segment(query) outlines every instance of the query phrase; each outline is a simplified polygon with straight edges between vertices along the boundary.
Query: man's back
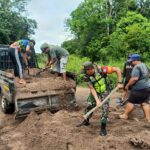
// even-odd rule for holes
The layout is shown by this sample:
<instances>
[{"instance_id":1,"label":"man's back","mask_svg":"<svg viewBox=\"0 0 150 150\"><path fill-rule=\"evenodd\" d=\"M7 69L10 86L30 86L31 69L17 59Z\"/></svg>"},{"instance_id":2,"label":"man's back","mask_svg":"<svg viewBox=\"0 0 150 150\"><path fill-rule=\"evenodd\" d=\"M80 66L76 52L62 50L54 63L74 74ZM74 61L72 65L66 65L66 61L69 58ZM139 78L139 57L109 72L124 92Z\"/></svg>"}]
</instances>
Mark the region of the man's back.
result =
<instances>
[{"instance_id":1,"label":"man's back","mask_svg":"<svg viewBox=\"0 0 150 150\"><path fill-rule=\"evenodd\" d=\"M49 55L51 58L58 58L59 59L64 56L68 56L69 54L69 52L65 49L58 46L50 45L49 48L50 46Z\"/></svg>"},{"instance_id":2,"label":"man's back","mask_svg":"<svg viewBox=\"0 0 150 150\"><path fill-rule=\"evenodd\" d=\"M133 85L132 89L137 90L144 89L150 87L149 71L149 70L145 64L143 63L139 63L141 64L138 64L135 66L134 67L131 74L132 77L137 77L140 79Z\"/></svg>"}]
</instances>

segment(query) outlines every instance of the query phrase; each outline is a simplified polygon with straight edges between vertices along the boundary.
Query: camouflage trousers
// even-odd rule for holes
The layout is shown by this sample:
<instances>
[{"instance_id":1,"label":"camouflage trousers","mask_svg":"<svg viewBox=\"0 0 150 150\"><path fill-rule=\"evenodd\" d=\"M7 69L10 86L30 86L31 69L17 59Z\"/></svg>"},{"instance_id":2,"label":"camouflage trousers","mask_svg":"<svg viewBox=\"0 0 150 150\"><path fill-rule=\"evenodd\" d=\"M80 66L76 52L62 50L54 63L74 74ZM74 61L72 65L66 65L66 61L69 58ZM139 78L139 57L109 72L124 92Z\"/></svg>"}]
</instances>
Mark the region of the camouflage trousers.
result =
<instances>
[{"instance_id":1,"label":"camouflage trousers","mask_svg":"<svg viewBox=\"0 0 150 150\"><path fill-rule=\"evenodd\" d=\"M102 114L101 112L101 123L107 124L105 123L107 123L107 119L109 110L109 105L110 99L108 99L108 101L102 105L101 110ZM90 111L90 110L96 106L96 102L92 94L93 93L90 93L87 99L87 102L88 104L84 111L85 114ZM98 95L100 100L103 101L105 97L108 97L106 96L110 94L107 92L102 93L104 94ZM87 118L90 119L92 117L93 113Z\"/></svg>"}]
</instances>

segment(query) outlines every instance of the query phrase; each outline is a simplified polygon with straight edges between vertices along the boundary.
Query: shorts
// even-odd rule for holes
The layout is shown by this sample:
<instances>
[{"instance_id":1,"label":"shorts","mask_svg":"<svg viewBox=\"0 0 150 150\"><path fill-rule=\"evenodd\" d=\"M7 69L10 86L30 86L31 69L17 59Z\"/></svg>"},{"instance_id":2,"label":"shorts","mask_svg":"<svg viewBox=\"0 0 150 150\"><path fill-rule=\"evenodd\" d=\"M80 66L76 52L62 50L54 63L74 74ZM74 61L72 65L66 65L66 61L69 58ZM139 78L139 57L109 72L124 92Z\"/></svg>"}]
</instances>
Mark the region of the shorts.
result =
<instances>
[{"instance_id":1,"label":"shorts","mask_svg":"<svg viewBox=\"0 0 150 150\"><path fill-rule=\"evenodd\" d=\"M150 86L149 88L138 90L132 90L130 91L129 100L128 102L135 104L149 103L150 99Z\"/></svg>"},{"instance_id":2,"label":"shorts","mask_svg":"<svg viewBox=\"0 0 150 150\"><path fill-rule=\"evenodd\" d=\"M68 56L64 56L59 59L61 60L57 60L57 61L54 65L54 66L53 70L59 73L65 73L66 71L66 67L68 60Z\"/></svg>"}]
</instances>

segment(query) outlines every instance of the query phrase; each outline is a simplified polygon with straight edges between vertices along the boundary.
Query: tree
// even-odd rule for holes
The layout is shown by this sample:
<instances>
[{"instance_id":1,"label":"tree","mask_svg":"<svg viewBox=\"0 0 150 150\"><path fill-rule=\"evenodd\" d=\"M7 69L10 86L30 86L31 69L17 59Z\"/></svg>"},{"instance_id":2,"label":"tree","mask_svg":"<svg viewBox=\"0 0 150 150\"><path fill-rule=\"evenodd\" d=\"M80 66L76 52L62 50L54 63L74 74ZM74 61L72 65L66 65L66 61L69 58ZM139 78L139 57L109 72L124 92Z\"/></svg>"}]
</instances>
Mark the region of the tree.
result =
<instances>
[{"instance_id":1,"label":"tree","mask_svg":"<svg viewBox=\"0 0 150 150\"><path fill-rule=\"evenodd\" d=\"M107 36L112 32L111 29L112 21L110 9L110 2L108 1L105 2L104 0L87 0L85 1L79 5L77 9L71 13L71 18L67 20L67 25L74 34L77 41L78 41L78 45L80 48L78 53L84 56L88 56L91 55L90 51L91 52L93 56L94 49L93 52L91 51L89 50L92 50L92 45L94 46L93 48L95 48L94 44L91 43L94 42L96 39L101 41L97 42L99 48L101 48L101 43L99 42L103 41L103 37ZM93 59L93 58L94 57L90 58Z\"/></svg>"},{"instance_id":2,"label":"tree","mask_svg":"<svg viewBox=\"0 0 150 150\"><path fill-rule=\"evenodd\" d=\"M28 1L29 0L0 0L0 43L5 44L10 44L10 43L22 38L29 38L31 34L34 34L34 29L38 28L37 27L37 24L35 20L25 17L24 13L26 12L25 7Z\"/></svg>"},{"instance_id":3,"label":"tree","mask_svg":"<svg viewBox=\"0 0 150 150\"><path fill-rule=\"evenodd\" d=\"M75 36L78 42L80 49L78 47L79 52L78 52L80 55L88 57L91 56L91 60L93 61L99 59L97 60L102 59L105 57L101 57L95 55L99 55L103 56L106 52L104 52L105 48L106 47L108 43L105 39L109 40L109 35L112 34L116 27L116 24L119 19L126 14L128 6L127 8L126 4L127 6L126 0L86 0L80 4L77 9L72 12L71 14L71 18L67 20L66 25L67 23L67 26Z\"/></svg>"},{"instance_id":4,"label":"tree","mask_svg":"<svg viewBox=\"0 0 150 150\"><path fill-rule=\"evenodd\" d=\"M150 54L150 21L148 21L148 19L142 16L142 15L135 12L128 12L126 16L127 17L124 17L118 22L116 30L111 36L110 39L110 44L108 47L108 49L109 53L113 54L113 57L118 59L118 58L126 56L127 53L129 52L134 53L138 53L143 55L143 57L148 57Z\"/></svg>"},{"instance_id":5,"label":"tree","mask_svg":"<svg viewBox=\"0 0 150 150\"><path fill-rule=\"evenodd\" d=\"M149 19L150 19L150 14L149 16L150 12L150 0L136 0L137 8L137 12L141 14L145 17Z\"/></svg>"},{"instance_id":6,"label":"tree","mask_svg":"<svg viewBox=\"0 0 150 150\"><path fill-rule=\"evenodd\" d=\"M75 39L72 40L64 41L61 46L67 50L68 50L69 53L72 54L76 53L77 55L79 47L78 46L78 41Z\"/></svg>"},{"instance_id":7,"label":"tree","mask_svg":"<svg viewBox=\"0 0 150 150\"><path fill-rule=\"evenodd\" d=\"M74 35L77 42L77 47L73 47L76 48L79 54L83 56L90 57L92 61L100 60L100 59L104 61L105 57L98 57L101 56L108 56L107 54L109 53L110 49L108 49L108 46L110 46L110 38L111 36L111 41L112 43L112 38L111 34L116 31L117 25L121 18L126 16L127 12L130 11L138 12L142 14L146 17L148 16L150 9L150 4L149 0L86 0L80 4L71 14L69 19L66 21L66 25L71 32ZM116 47L122 45L126 47L129 45L126 45L119 40L112 44L114 45L116 44L115 48Z\"/></svg>"}]
</instances>

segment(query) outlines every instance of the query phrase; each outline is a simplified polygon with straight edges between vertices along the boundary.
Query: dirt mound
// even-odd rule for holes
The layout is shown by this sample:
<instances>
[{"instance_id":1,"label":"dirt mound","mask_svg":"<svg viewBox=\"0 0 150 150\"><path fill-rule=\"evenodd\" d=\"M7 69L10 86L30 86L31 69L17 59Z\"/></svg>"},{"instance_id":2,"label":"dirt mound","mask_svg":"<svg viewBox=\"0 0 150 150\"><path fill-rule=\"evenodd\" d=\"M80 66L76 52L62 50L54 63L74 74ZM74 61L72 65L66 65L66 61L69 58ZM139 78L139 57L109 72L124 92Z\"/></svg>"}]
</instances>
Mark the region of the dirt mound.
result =
<instances>
[{"instance_id":1,"label":"dirt mound","mask_svg":"<svg viewBox=\"0 0 150 150\"><path fill-rule=\"evenodd\" d=\"M26 85L19 84L18 81L20 79L16 78L15 79L14 81L15 85L15 99L20 100L20 104L22 100L24 101L28 99L34 98L49 97L52 104L51 109L52 107L57 110L67 107L68 109L69 105L74 105L71 103L75 103L75 96L74 98L76 87L76 81L74 80L70 77L67 78L67 81L62 80L62 78L60 77L55 77L55 75L48 70L47 70L43 72L38 76L35 76L35 74L41 69L34 68L32 69L30 69L30 74L28 77L27 75L25 76L26 80ZM70 73L70 75L72 74L74 73Z\"/></svg>"},{"instance_id":2,"label":"dirt mound","mask_svg":"<svg viewBox=\"0 0 150 150\"><path fill-rule=\"evenodd\" d=\"M70 112L63 110L53 114L49 113L51 112L46 111L38 116L35 112L31 112L29 116L13 130L9 132L9 135L5 133L2 141L2 145L8 144L9 149L13 149L19 145L22 147L18 150L45 150L49 149L58 150L80 150L78 149L87 150L100 150L98 149L106 150L108 149L113 150L134 149L134 146L138 145L137 147L141 149L142 148L146 149L149 145L148 137L146 138L145 136L149 136L150 130L147 130L147 126L143 122L129 121L123 121L119 119L115 119L108 123L108 131L109 135L105 137L99 136L99 132L100 128L99 122L96 118L99 116L98 111L95 115L97 116L91 119L91 123L90 126L86 127L77 128L76 126L82 119L81 112ZM143 140L142 141L143 146L142 147L135 143L138 140L130 140L139 136L139 131L141 131L140 134ZM111 117L115 117L113 116L113 112L111 112ZM6 139L7 136L7 141Z\"/></svg>"},{"instance_id":3,"label":"dirt mound","mask_svg":"<svg viewBox=\"0 0 150 150\"><path fill-rule=\"evenodd\" d=\"M88 127L82 127L78 128L75 126L83 120L83 107L82 110L73 112L62 110L54 114L50 113L51 112L46 111L39 115L32 111L27 118L21 122L16 123L8 122L0 131L0 150L50 150L110 150L125 150L123 149L134 150L149 149L150 139L150 124L143 122L140 117L142 116L141 114L135 115L135 114L128 120L122 120L117 117L120 112L118 113L115 108L111 107L110 112L110 117L108 123L107 129L109 134L105 137L99 136L100 126L100 119L101 111L99 110L95 112L92 118ZM139 106L136 111L137 111L142 113ZM82 106L85 106L84 101L79 101L82 102ZM83 94L82 90L78 91ZM78 95L76 100L80 100L78 97ZM133 118L138 117L138 120Z\"/></svg>"},{"instance_id":4,"label":"dirt mound","mask_svg":"<svg viewBox=\"0 0 150 150\"><path fill-rule=\"evenodd\" d=\"M34 69L30 69L30 75L28 76L26 75L25 77L26 81L26 85L19 84L18 81L20 79L16 78L14 80L16 92L16 96L18 99L22 99L23 96L24 100L26 98L34 97L35 96L39 97L45 95L60 95L60 94L64 95L67 93L74 93L76 88L76 83L73 79L69 78L68 77L67 81L63 81L61 77L57 77L48 70L47 70L43 72L38 76L35 76L35 74L40 70L36 68L32 68Z\"/></svg>"},{"instance_id":5,"label":"dirt mound","mask_svg":"<svg viewBox=\"0 0 150 150\"><path fill-rule=\"evenodd\" d=\"M130 138L130 142L136 147L143 149L150 149L150 144L149 144L140 138L134 137L136 138Z\"/></svg>"},{"instance_id":6,"label":"dirt mound","mask_svg":"<svg viewBox=\"0 0 150 150\"><path fill-rule=\"evenodd\" d=\"M27 147L24 149L29 149L36 150L37 148L42 150L53 149L62 149L66 150L68 145L69 144L67 144L70 137L70 136L67 135L68 131L68 123L71 121L68 121L70 117L70 113L66 111L61 111L57 113L52 115L51 113L47 112L45 112L40 115L38 115L34 112L33 112L19 125L15 131L16 132L20 132L24 135L26 136L21 139L21 143L24 143L25 146L23 147Z\"/></svg>"}]
</instances>

